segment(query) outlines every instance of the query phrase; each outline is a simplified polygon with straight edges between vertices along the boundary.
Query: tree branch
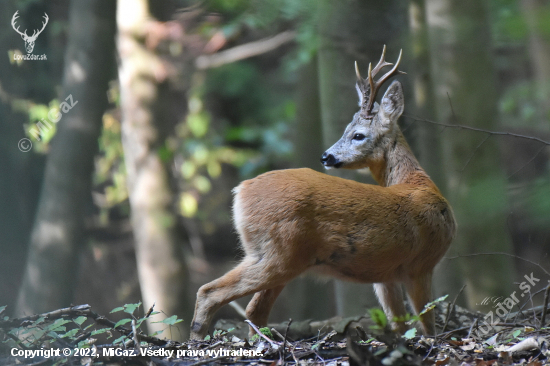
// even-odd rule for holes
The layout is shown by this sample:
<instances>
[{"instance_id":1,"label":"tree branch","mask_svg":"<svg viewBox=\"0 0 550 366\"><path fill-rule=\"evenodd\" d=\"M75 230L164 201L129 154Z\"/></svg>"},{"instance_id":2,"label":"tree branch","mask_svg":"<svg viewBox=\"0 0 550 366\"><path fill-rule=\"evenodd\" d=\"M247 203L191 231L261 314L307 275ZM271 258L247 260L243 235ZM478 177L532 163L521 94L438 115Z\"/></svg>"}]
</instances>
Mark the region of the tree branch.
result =
<instances>
[{"instance_id":1,"label":"tree branch","mask_svg":"<svg viewBox=\"0 0 550 366\"><path fill-rule=\"evenodd\" d=\"M293 31L286 31L277 35L234 47L211 55L200 55L195 61L195 65L197 69L201 70L218 67L223 65L269 52L294 39L297 34Z\"/></svg>"},{"instance_id":2,"label":"tree branch","mask_svg":"<svg viewBox=\"0 0 550 366\"><path fill-rule=\"evenodd\" d=\"M428 123L445 127L446 128L457 128L474 131L486 133L492 135L499 135L516 137L536 141L550 146L550 142L536 137L523 135L515 133L509 132L497 131L493 131L480 128L462 125L456 124L447 124L429 120L410 115L402 115L406 118L409 118L415 121L425 122Z\"/></svg>"}]
</instances>

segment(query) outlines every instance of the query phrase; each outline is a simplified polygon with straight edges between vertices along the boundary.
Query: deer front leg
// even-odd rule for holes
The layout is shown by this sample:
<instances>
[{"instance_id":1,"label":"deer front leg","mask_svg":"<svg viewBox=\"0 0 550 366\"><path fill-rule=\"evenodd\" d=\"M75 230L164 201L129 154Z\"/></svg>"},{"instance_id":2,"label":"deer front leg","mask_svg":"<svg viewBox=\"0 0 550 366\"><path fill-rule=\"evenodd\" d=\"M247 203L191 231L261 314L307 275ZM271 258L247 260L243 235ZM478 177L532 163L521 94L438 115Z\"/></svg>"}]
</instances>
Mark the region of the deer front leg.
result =
<instances>
[{"instance_id":1,"label":"deer front leg","mask_svg":"<svg viewBox=\"0 0 550 366\"><path fill-rule=\"evenodd\" d=\"M377 283L373 285L377 297L388 319L391 323L394 330L404 333L408 328L404 322L394 322L392 318L398 317L402 317L406 315L406 311L401 286L399 283L391 282L393 283Z\"/></svg>"},{"instance_id":2,"label":"deer front leg","mask_svg":"<svg viewBox=\"0 0 550 366\"><path fill-rule=\"evenodd\" d=\"M272 275L277 273L277 269L264 263L260 263L255 257L246 257L239 265L220 278L202 286L198 291L194 317L191 324L191 339L203 339L208 331L209 325L216 311L224 305L238 298L257 292L277 288L285 283L286 279L282 276L278 275ZM253 305L250 311L255 314L265 314L266 319L273 302L282 288L276 294L273 292L264 299L261 295L258 295L258 305ZM258 307L257 311L254 309Z\"/></svg>"},{"instance_id":3,"label":"deer front leg","mask_svg":"<svg viewBox=\"0 0 550 366\"><path fill-rule=\"evenodd\" d=\"M409 279L405 284L408 295L414 309L417 314L420 314L423 310L426 304L431 301L432 297L431 288L432 272ZM419 317L424 335L435 335L435 318L434 309Z\"/></svg>"},{"instance_id":4,"label":"deer front leg","mask_svg":"<svg viewBox=\"0 0 550 366\"><path fill-rule=\"evenodd\" d=\"M190 338L202 340L207 334L209 325L214 315L222 306L239 297L240 292L239 285L241 276L245 269L244 263L242 263L223 276L215 280L200 287L197 293L197 297L193 319L191 325L191 331Z\"/></svg>"},{"instance_id":5,"label":"deer front leg","mask_svg":"<svg viewBox=\"0 0 550 366\"><path fill-rule=\"evenodd\" d=\"M267 326L268 317L275 301L285 285L281 285L267 290L260 291L255 294L247 306L246 311L246 315L248 319L255 325L259 327ZM255 333L251 327L249 333L251 337Z\"/></svg>"}]
</instances>

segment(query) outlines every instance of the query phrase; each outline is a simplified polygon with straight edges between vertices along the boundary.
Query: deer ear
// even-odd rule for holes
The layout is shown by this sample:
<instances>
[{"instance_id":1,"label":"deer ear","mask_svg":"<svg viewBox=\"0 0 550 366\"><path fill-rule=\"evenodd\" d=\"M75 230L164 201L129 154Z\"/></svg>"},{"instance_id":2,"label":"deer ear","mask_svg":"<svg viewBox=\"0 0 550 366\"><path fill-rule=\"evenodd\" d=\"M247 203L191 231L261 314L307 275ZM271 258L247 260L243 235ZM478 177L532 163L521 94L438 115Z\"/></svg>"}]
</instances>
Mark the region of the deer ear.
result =
<instances>
[{"instance_id":1,"label":"deer ear","mask_svg":"<svg viewBox=\"0 0 550 366\"><path fill-rule=\"evenodd\" d=\"M404 108L404 102L403 89L401 83L398 81L393 81L391 85L389 86L382 99L380 108L380 112L391 121L396 121L400 117L403 112Z\"/></svg>"}]
</instances>

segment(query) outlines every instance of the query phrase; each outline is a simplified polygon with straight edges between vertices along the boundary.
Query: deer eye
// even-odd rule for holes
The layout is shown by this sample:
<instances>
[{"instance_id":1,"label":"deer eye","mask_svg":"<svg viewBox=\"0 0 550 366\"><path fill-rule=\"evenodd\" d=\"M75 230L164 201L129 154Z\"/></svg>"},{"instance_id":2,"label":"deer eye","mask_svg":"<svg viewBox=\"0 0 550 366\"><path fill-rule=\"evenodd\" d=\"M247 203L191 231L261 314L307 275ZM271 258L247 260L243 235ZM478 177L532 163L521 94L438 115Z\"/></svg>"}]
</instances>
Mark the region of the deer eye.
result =
<instances>
[{"instance_id":1,"label":"deer eye","mask_svg":"<svg viewBox=\"0 0 550 366\"><path fill-rule=\"evenodd\" d=\"M354 135L352 139L355 140L359 141L364 140L366 136L362 134L357 133L357 134Z\"/></svg>"}]
</instances>

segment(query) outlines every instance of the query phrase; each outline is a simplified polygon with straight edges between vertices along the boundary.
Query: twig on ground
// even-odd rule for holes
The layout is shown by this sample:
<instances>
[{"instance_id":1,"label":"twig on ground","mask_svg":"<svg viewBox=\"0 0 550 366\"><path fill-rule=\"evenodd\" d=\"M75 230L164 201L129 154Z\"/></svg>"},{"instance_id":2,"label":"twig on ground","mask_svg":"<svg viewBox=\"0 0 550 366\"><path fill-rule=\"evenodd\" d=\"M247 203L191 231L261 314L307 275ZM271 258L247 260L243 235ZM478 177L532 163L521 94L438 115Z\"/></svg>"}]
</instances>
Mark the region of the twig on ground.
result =
<instances>
[{"instance_id":1,"label":"twig on ground","mask_svg":"<svg viewBox=\"0 0 550 366\"><path fill-rule=\"evenodd\" d=\"M289 329L292 322L292 320L290 317L289 319L286 330L285 331L285 335L283 341L283 361L285 360L286 356L286 350L287 338Z\"/></svg>"},{"instance_id":2,"label":"twig on ground","mask_svg":"<svg viewBox=\"0 0 550 366\"><path fill-rule=\"evenodd\" d=\"M134 347L136 350L139 349L140 345L136 329L136 323L135 319L132 319L131 323L133 340L134 342Z\"/></svg>"},{"instance_id":3,"label":"twig on ground","mask_svg":"<svg viewBox=\"0 0 550 366\"><path fill-rule=\"evenodd\" d=\"M467 338L470 338L471 336L471 332L472 334L473 329L477 327L478 319L477 317L472 324L468 332Z\"/></svg>"},{"instance_id":4,"label":"twig on ground","mask_svg":"<svg viewBox=\"0 0 550 366\"><path fill-rule=\"evenodd\" d=\"M285 339L283 335L274 328L273 327L269 330L271 330L272 334L274 334L282 340L284 340Z\"/></svg>"},{"instance_id":5,"label":"twig on ground","mask_svg":"<svg viewBox=\"0 0 550 366\"><path fill-rule=\"evenodd\" d=\"M250 325L259 336L263 338L270 343L273 348L278 349L279 345L274 341L269 338L265 335L258 329L256 325L254 325L251 321L247 319L245 322Z\"/></svg>"},{"instance_id":6,"label":"twig on ground","mask_svg":"<svg viewBox=\"0 0 550 366\"><path fill-rule=\"evenodd\" d=\"M549 300L550 290L550 282L549 284L546 288L544 297L542 313L541 317L541 321L540 328L544 327L546 322L546 317L548 304Z\"/></svg>"},{"instance_id":7,"label":"twig on ground","mask_svg":"<svg viewBox=\"0 0 550 366\"><path fill-rule=\"evenodd\" d=\"M451 316L453 311L454 311L455 305L458 298L463 291L466 286L467 285L463 285L462 287L455 297L453 301L450 305L447 310L447 314L446 316L444 325L442 329L442 333L444 333L446 329Z\"/></svg>"}]
</instances>

